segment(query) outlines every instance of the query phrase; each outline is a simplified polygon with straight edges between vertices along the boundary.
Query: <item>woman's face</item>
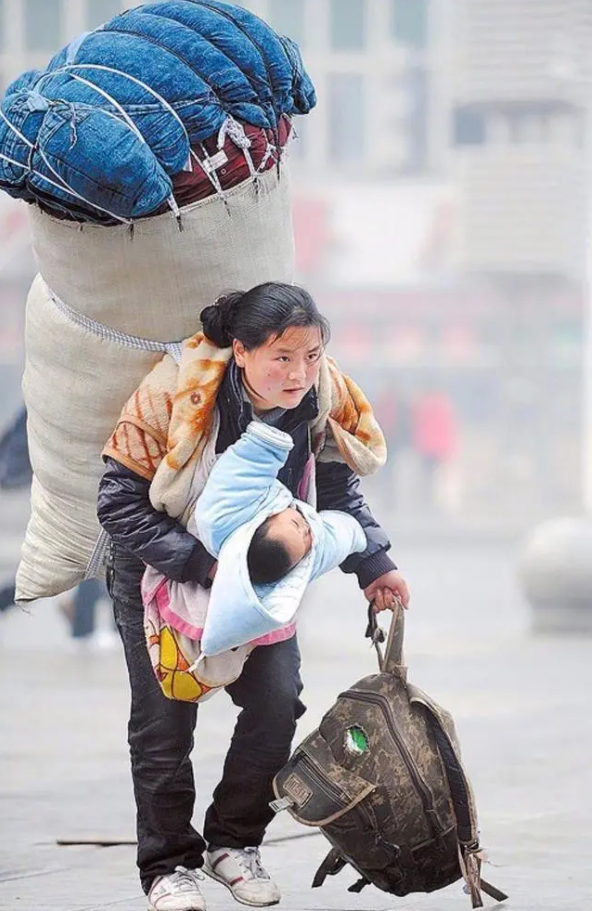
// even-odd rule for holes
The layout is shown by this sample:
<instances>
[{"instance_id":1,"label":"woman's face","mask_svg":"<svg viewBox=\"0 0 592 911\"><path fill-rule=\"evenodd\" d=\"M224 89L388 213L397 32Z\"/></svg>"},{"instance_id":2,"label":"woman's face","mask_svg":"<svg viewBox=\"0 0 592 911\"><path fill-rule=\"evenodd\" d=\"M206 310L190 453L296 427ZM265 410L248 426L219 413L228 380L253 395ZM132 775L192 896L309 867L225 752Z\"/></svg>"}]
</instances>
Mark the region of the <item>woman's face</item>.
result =
<instances>
[{"instance_id":1,"label":"woman's face","mask_svg":"<svg viewBox=\"0 0 592 911\"><path fill-rule=\"evenodd\" d=\"M279 337L272 336L262 345L248 352L238 340L233 341L234 355L237 365L242 368L246 390L256 411L264 411L278 407L289 409L296 408L317 380L323 348L319 327L290 327Z\"/></svg>"}]
</instances>

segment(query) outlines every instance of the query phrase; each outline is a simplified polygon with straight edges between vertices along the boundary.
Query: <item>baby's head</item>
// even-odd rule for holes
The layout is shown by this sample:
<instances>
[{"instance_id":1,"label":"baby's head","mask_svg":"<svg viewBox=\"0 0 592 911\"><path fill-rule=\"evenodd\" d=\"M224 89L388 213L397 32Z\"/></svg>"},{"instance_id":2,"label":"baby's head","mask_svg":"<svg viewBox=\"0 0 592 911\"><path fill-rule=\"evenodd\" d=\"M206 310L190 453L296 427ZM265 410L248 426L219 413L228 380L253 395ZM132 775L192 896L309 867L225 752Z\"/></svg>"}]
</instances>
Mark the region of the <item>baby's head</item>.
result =
<instances>
[{"instance_id":1,"label":"baby's head","mask_svg":"<svg viewBox=\"0 0 592 911\"><path fill-rule=\"evenodd\" d=\"M289 508L271 517L261 524L253 536L248 552L247 559L250 578L253 584L267 584L279 581L311 550L311 533L307 522L297 509Z\"/></svg>"}]
</instances>

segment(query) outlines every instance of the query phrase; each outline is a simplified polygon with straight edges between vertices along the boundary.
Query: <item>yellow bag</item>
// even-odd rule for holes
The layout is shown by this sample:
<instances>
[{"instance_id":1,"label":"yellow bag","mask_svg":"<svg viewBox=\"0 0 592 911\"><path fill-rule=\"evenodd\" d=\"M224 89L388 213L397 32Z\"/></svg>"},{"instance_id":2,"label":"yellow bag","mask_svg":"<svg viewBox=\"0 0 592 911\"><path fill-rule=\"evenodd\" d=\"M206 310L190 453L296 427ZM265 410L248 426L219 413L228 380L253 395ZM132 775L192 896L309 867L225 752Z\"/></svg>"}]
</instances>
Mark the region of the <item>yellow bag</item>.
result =
<instances>
[{"instance_id":1,"label":"yellow bag","mask_svg":"<svg viewBox=\"0 0 592 911\"><path fill-rule=\"evenodd\" d=\"M202 702L233 682L241 675L246 660L255 646L251 643L215 656L201 658L200 642L177 629L165 618L170 601L169 581L163 577L161 584L144 599L144 626L147 645L154 673L165 696L170 699L195 703Z\"/></svg>"}]
</instances>

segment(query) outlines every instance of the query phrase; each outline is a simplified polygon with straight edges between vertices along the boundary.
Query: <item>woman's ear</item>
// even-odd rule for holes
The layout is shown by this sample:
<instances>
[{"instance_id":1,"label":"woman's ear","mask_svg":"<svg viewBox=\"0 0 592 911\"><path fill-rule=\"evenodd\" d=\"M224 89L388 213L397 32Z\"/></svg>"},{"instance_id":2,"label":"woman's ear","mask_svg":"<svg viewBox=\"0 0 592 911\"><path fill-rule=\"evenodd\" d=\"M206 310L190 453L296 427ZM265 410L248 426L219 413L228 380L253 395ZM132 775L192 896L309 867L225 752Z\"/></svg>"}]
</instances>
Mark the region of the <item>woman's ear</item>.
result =
<instances>
[{"instance_id":1,"label":"woman's ear","mask_svg":"<svg viewBox=\"0 0 592 911\"><path fill-rule=\"evenodd\" d=\"M233 353L235 361L238 367L243 368L245 367L245 349L243 343L236 339L234 339L232 345L233 349Z\"/></svg>"}]
</instances>

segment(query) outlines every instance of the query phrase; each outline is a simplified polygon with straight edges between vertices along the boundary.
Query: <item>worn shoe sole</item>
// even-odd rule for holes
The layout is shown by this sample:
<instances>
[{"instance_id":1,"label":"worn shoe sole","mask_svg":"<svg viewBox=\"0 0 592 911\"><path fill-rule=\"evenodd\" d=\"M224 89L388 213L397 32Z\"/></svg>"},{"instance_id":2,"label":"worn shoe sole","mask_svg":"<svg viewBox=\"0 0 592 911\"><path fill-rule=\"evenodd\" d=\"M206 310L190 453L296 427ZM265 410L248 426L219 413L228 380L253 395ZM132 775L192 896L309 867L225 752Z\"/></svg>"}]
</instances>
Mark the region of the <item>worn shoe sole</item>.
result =
<instances>
[{"instance_id":1,"label":"worn shoe sole","mask_svg":"<svg viewBox=\"0 0 592 911\"><path fill-rule=\"evenodd\" d=\"M251 902L237 896L232 886L220 877L205 864L204 865L201 871L214 880L227 888L237 902L250 907L268 907L279 904L280 899L268 902Z\"/></svg>"},{"instance_id":2,"label":"worn shoe sole","mask_svg":"<svg viewBox=\"0 0 592 911\"><path fill-rule=\"evenodd\" d=\"M187 911L205 911L206 907L205 905L194 905L192 909L187 909ZM148 904L148 911L158 911L158 907L157 909L150 901Z\"/></svg>"},{"instance_id":3,"label":"worn shoe sole","mask_svg":"<svg viewBox=\"0 0 592 911\"><path fill-rule=\"evenodd\" d=\"M186 909L186 911L206 911L205 896L202 901L199 905L195 903L191 909ZM148 899L148 905L147 907L148 911L159 911L154 904Z\"/></svg>"},{"instance_id":4,"label":"worn shoe sole","mask_svg":"<svg viewBox=\"0 0 592 911\"><path fill-rule=\"evenodd\" d=\"M196 904L195 903L191 909L186 909L186 911L206 911L206 907L205 902L199 905ZM148 906L147 907L148 911L159 911L149 900Z\"/></svg>"}]
</instances>

